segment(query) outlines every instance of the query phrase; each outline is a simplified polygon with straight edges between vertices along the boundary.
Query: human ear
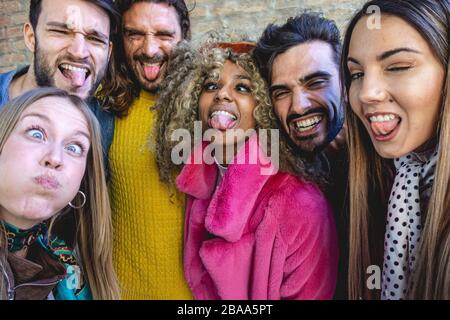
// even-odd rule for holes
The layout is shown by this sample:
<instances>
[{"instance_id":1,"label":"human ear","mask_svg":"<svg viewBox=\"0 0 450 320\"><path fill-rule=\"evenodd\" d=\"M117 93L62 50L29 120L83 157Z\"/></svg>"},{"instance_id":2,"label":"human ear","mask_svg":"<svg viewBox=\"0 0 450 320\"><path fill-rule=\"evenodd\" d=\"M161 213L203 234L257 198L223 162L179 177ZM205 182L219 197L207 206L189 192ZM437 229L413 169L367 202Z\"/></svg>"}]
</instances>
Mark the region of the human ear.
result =
<instances>
[{"instance_id":1,"label":"human ear","mask_svg":"<svg viewBox=\"0 0 450 320\"><path fill-rule=\"evenodd\" d=\"M28 22L24 24L23 31L25 44L30 51L34 53L35 51L35 47L36 41L35 36L35 32L32 26L29 22Z\"/></svg>"}]
</instances>

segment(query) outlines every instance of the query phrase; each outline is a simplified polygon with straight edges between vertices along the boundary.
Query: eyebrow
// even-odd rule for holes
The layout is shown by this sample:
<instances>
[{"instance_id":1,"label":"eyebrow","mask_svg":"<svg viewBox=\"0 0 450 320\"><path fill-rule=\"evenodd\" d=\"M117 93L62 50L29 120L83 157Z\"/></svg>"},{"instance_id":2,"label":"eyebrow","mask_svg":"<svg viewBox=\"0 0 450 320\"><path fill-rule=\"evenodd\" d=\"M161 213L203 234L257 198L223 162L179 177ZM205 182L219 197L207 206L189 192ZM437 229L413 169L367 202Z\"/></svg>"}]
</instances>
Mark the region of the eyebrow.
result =
<instances>
[{"instance_id":1,"label":"eyebrow","mask_svg":"<svg viewBox=\"0 0 450 320\"><path fill-rule=\"evenodd\" d=\"M308 82L313 79L318 78L331 78L332 76L330 73L325 71L320 70L315 72L314 72L303 77L298 80L303 84ZM288 86L284 84L281 84L277 85L271 85L269 89L271 95L275 90L286 89L288 88Z\"/></svg>"},{"instance_id":2,"label":"eyebrow","mask_svg":"<svg viewBox=\"0 0 450 320\"><path fill-rule=\"evenodd\" d=\"M249 76L243 75L236 75L235 78L239 80L246 80L251 81L251 78Z\"/></svg>"},{"instance_id":3,"label":"eyebrow","mask_svg":"<svg viewBox=\"0 0 450 320\"><path fill-rule=\"evenodd\" d=\"M51 122L49 118L45 115L38 113L30 113L25 115L20 119L21 121L23 120L30 117L36 117L50 124ZM83 131L79 130L76 131L72 134L75 135L80 135L86 137L90 142L90 135Z\"/></svg>"},{"instance_id":4,"label":"eyebrow","mask_svg":"<svg viewBox=\"0 0 450 320\"><path fill-rule=\"evenodd\" d=\"M386 59L390 57L399 53L406 52L420 54L422 53L414 49L405 47L401 47L403 48L398 48L386 51L376 57L377 62L378 61L381 61ZM361 63L356 59L351 57L347 57L347 62L352 62L361 65Z\"/></svg>"},{"instance_id":5,"label":"eyebrow","mask_svg":"<svg viewBox=\"0 0 450 320\"><path fill-rule=\"evenodd\" d=\"M146 35L147 33L143 31L130 27L125 26L123 27L124 33L129 33L133 32L141 35ZM175 31L167 30L162 30L155 32L155 35L160 36L173 36L177 33Z\"/></svg>"},{"instance_id":6,"label":"eyebrow","mask_svg":"<svg viewBox=\"0 0 450 320\"><path fill-rule=\"evenodd\" d=\"M85 31L85 34L88 35L95 36L100 38L106 42L110 41L109 40L109 37L101 32L98 31L93 29L89 29ZM68 27L67 23L64 23L52 21L45 24L49 27L55 27L65 29L71 31L72 31L72 29Z\"/></svg>"},{"instance_id":7,"label":"eyebrow","mask_svg":"<svg viewBox=\"0 0 450 320\"><path fill-rule=\"evenodd\" d=\"M37 113L28 113L30 114L25 114L27 115L22 116L21 120L23 120L28 117L35 117L39 118L44 121L49 123L50 121L50 119L45 115Z\"/></svg>"}]
</instances>

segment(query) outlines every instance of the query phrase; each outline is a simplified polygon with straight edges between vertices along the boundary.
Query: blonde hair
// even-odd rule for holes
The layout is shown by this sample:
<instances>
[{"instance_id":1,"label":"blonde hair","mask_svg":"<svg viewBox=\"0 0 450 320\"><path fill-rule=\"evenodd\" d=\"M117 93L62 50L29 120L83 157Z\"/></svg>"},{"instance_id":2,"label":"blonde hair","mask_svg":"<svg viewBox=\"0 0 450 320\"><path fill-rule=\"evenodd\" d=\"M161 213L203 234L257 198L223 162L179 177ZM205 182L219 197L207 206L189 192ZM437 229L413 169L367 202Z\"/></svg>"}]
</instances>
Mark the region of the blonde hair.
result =
<instances>
[{"instance_id":1,"label":"blonde hair","mask_svg":"<svg viewBox=\"0 0 450 320\"><path fill-rule=\"evenodd\" d=\"M22 114L31 104L45 97L60 97L68 100L82 112L88 123L91 140L91 148L88 155L86 171L81 184L81 188L86 194L87 201L81 209L73 209L69 207L51 218L49 234L53 228L75 235L74 247L77 246L79 251L82 269L91 289L94 299L120 299L119 287L112 263L112 232L111 213L104 172L100 128L97 120L86 104L82 100L59 89L53 88L40 88L28 92L7 103L0 112L0 153L11 133L17 124ZM5 229L0 224L0 250L6 254L0 254L0 269L6 263L7 245ZM5 294L5 282L2 274L0 278L0 293ZM71 225L65 223L68 217L73 218L76 223Z\"/></svg>"},{"instance_id":2,"label":"blonde hair","mask_svg":"<svg viewBox=\"0 0 450 320\"><path fill-rule=\"evenodd\" d=\"M373 0L366 3L351 20L345 36L341 65L343 83L348 93L351 81L347 63L349 44L354 27L359 20L367 14L369 6L378 6L383 14L398 16L413 26L429 44L445 71L445 77L439 121L436 131L439 147L435 179L424 222L416 265L408 293L408 298L421 299L450 299L450 191L449 187L450 173L450 160L449 147L450 143L449 60L448 30L449 26L449 2L445 0L424 0L420 1L410 0L397 1L387 0ZM385 230L388 195L393 178L392 161L383 159L376 153L366 129L348 105L346 121L349 155L349 198L350 220L349 255L349 295L350 299L369 298L379 298L379 294L368 289L366 285L366 270L371 265L382 265L383 253L383 237Z\"/></svg>"}]
</instances>

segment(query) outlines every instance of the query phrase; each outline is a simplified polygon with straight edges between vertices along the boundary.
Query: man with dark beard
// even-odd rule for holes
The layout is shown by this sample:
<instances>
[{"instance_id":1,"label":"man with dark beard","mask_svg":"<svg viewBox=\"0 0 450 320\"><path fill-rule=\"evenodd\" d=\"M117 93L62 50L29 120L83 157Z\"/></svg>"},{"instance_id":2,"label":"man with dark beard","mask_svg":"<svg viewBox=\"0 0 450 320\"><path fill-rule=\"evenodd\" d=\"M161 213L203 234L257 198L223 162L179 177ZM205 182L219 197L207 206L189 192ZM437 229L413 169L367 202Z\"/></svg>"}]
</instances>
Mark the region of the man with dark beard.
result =
<instances>
[{"instance_id":1,"label":"man with dark beard","mask_svg":"<svg viewBox=\"0 0 450 320\"><path fill-rule=\"evenodd\" d=\"M342 147L344 143L343 130L344 111L341 99L341 89L339 77L339 66L341 47L339 30L334 22L314 13L305 13L297 17L289 18L285 24L280 26L271 24L264 31L254 52L254 56L257 61L261 72L269 86L272 103L284 134L288 136L293 152L299 157L312 163L317 163L317 167L322 169L326 178L330 183L325 191L333 205L336 216L336 223L341 241L340 269L336 293L336 298L346 298L347 220L343 207L347 181L345 153Z\"/></svg>"},{"instance_id":2,"label":"man with dark beard","mask_svg":"<svg viewBox=\"0 0 450 320\"><path fill-rule=\"evenodd\" d=\"M181 40L190 38L190 20L185 2L181 0L119 0L115 2L122 19L122 23L114 51L115 69L111 77L106 77L99 95L103 97L105 105L116 114L114 137L110 152L111 178L110 192L112 201L114 236L114 263L122 290L123 299L190 299L191 295L183 274L182 256L184 199L161 182L155 156L148 148L148 139L153 130L156 112L153 108L161 83L166 75L168 58L172 50Z\"/></svg>"},{"instance_id":3,"label":"man with dark beard","mask_svg":"<svg viewBox=\"0 0 450 320\"><path fill-rule=\"evenodd\" d=\"M86 101L98 119L102 127L102 144L106 155L111 143L114 124L112 114L104 111L100 107L99 102L93 96L99 84L107 70L112 47L110 36L115 29L118 17L112 0L97 0L93 1L79 0L30 0L29 22L24 24L24 38L27 48L34 53L31 65L0 75L0 107L10 100L36 87L51 86L57 87L78 96Z\"/></svg>"}]
</instances>

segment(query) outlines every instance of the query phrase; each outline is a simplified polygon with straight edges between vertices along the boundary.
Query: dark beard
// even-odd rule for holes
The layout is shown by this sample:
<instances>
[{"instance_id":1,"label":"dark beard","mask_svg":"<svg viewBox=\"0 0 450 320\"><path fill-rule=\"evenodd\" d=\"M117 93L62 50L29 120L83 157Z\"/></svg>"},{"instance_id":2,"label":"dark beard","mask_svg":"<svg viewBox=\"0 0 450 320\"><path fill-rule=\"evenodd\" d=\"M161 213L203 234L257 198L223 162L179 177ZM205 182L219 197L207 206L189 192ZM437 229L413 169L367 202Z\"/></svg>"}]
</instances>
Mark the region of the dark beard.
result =
<instances>
[{"instance_id":1,"label":"dark beard","mask_svg":"<svg viewBox=\"0 0 450 320\"><path fill-rule=\"evenodd\" d=\"M41 51L36 37L35 44L34 63L34 67L35 81L39 87L54 87L53 74L50 66L45 59L44 55Z\"/></svg>"},{"instance_id":2,"label":"dark beard","mask_svg":"<svg viewBox=\"0 0 450 320\"><path fill-rule=\"evenodd\" d=\"M137 67L135 68L136 64L141 63L168 63L168 57L163 55L159 55L159 54L154 57L149 57L144 54L138 54L131 57L126 57L126 64L127 68L128 76L132 81L135 85L135 86L141 90L143 90L153 94L158 94L161 85L162 79L164 79L167 73L166 69L163 74L158 75L161 79L159 84L153 84L151 88L141 83L138 76L138 72Z\"/></svg>"},{"instance_id":3,"label":"dark beard","mask_svg":"<svg viewBox=\"0 0 450 320\"><path fill-rule=\"evenodd\" d=\"M50 63L46 60L45 53L41 52L41 49L36 36L35 44L34 63L34 67L35 81L39 87L56 87L54 80L55 73L58 71L56 65L54 70L51 69ZM93 85L89 91L87 96L84 100L88 100L94 96L96 90L104 76L106 72L108 67L100 70L98 75L95 79ZM77 62L75 59L69 57L65 60ZM83 61L77 61L80 62L85 62ZM95 68L90 68L93 70Z\"/></svg>"}]
</instances>

